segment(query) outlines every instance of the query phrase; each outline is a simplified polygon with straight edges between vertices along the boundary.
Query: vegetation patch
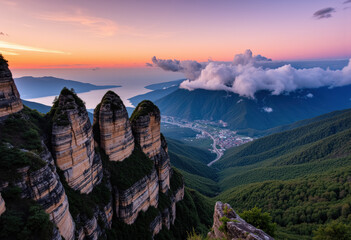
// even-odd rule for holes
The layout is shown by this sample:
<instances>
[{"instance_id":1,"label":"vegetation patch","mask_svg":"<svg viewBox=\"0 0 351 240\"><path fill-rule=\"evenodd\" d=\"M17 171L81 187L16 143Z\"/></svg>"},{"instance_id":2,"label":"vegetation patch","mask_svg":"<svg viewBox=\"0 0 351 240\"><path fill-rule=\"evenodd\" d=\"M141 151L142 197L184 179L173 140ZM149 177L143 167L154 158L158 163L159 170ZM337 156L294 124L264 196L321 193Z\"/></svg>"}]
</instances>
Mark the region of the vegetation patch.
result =
<instances>
[{"instance_id":1,"label":"vegetation patch","mask_svg":"<svg viewBox=\"0 0 351 240\"><path fill-rule=\"evenodd\" d=\"M44 240L51 240L52 238L54 225L50 220L48 214L43 210L41 206L36 203L32 200L27 199L23 199L20 197L21 193L21 189L17 187L8 187L2 194L6 204L6 211L0 217L0 239L14 240L16 239L37 240L35 239Z\"/></svg>"},{"instance_id":2,"label":"vegetation patch","mask_svg":"<svg viewBox=\"0 0 351 240\"><path fill-rule=\"evenodd\" d=\"M161 191L159 191L158 209L161 211L163 211L165 209L170 207L171 205L171 201L169 196Z\"/></svg>"},{"instance_id":3,"label":"vegetation patch","mask_svg":"<svg viewBox=\"0 0 351 240\"><path fill-rule=\"evenodd\" d=\"M122 110L123 106L123 102L122 101L117 94L112 91L109 90L104 96L102 99L101 104L105 104L103 105L109 104L111 109L114 113L114 111Z\"/></svg>"},{"instance_id":4,"label":"vegetation patch","mask_svg":"<svg viewBox=\"0 0 351 240\"><path fill-rule=\"evenodd\" d=\"M174 192L183 187L184 183L183 177L182 175L177 169L173 168L172 167L173 172L172 176L170 180L170 190Z\"/></svg>"},{"instance_id":5,"label":"vegetation patch","mask_svg":"<svg viewBox=\"0 0 351 240\"><path fill-rule=\"evenodd\" d=\"M335 220L351 222L351 187L350 183L351 175L351 167L347 167L340 170L335 170L319 174L304 177L293 180L281 181L269 181L242 186L234 188L223 193L218 198L235 206L238 211L244 211L255 207L256 206L266 212L270 212L273 221L278 224L276 235L279 238L291 238L292 235L298 235L300 239L303 238L310 239L314 231L318 229L321 225L327 224Z\"/></svg>"},{"instance_id":6,"label":"vegetation patch","mask_svg":"<svg viewBox=\"0 0 351 240\"><path fill-rule=\"evenodd\" d=\"M64 87L61 92L59 97L54 99L53 105L48 115L52 122L60 126L66 126L70 124L68 113L67 111L69 110L76 109L78 106L79 112L79 114L84 114L82 113L86 112L85 105L84 101L79 98L75 92L74 89L69 90L68 88Z\"/></svg>"},{"instance_id":7,"label":"vegetation patch","mask_svg":"<svg viewBox=\"0 0 351 240\"><path fill-rule=\"evenodd\" d=\"M116 187L120 190L125 190L129 188L138 181L146 176L151 174L154 165L153 161L148 158L142 151L139 146L135 146L134 150L130 156L121 162L109 161L108 157L103 150L99 149L102 157L103 163L104 168L110 172L110 176L111 184Z\"/></svg>"},{"instance_id":8,"label":"vegetation patch","mask_svg":"<svg viewBox=\"0 0 351 240\"><path fill-rule=\"evenodd\" d=\"M41 143L41 136L43 133L43 129L46 129L46 124L42 114L34 110L29 109L28 107L24 106L24 109L20 112L13 114L9 115L7 119L4 122L0 123L0 142L7 142L16 147L25 149L39 153L43 150Z\"/></svg>"},{"instance_id":9,"label":"vegetation patch","mask_svg":"<svg viewBox=\"0 0 351 240\"><path fill-rule=\"evenodd\" d=\"M42 160L39 156L31 152L26 152L19 149L15 147L10 147L6 145L2 144L0 147L0 182L12 181L18 178L19 174L17 173L17 169L23 167L29 166L29 172L38 170L46 165L46 162Z\"/></svg>"},{"instance_id":10,"label":"vegetation patch","mask_svg":"<svg viewBox=\"0 0 351 240\"><path fill-rule=\"evenodd\" d=\"M262 212L262 209L258 208L259 207L255 207L250 210L245 211L239 215L246 221L246 222L256 227L257 228L262 230L268 234L273 237L275 236L276 226L276 224L272 222L272 218L268 212Z\"/></svg>"},{"instance_id":11,"label":"vegetation patch","mask_svg":"<svg viewBox=\"0 0 351 240\"><path fill-rule=\"evenodd\" d=\"M66 194L68 198L69 206L72 217L76 220L79 214L85 215L90 220L94 215L94 211L98 206L102 210L104 206L106 206L111 200L111 193L110 189L106 185L107 181L104 177L100 184L94 187L93 191L88 194L81 194L80 192L73 189L69 187L61 170L57 169L57 171L60 177L61 182L65 189Z\"/></svg>"},{"instance_id":12,"label":"vegetation patch","mask_svg":"<svg viewBox=\"0 0 351 240\"><path fill-rule=\"evenodd\" d=\"M134 121L138 119L139 117L149 115L147 114L153 113L157 115L160 115L160 111L157 106L152 103L152 102L148 100L143 100L145 101L140 102L135 109L132 114L130 118L131 121Z\"/></svg>"},{"instance_id":13,"label":"vegetation patch","mask_svg":"<svg viewBox=\"0 0 351 240\"><path fill-rule=\"evenodd\" d=\"M0 54L0 64L3 65L3 64L8 65L8 61L4 58L2 54Z\"/></svg>"},{"instance_id":14,"label":"vegetation patch","mask_svg":"<svg viewBox=\"0 0 351 240\"><path fill-rule=\"evenodd\" d=\"M140 212L137 219L134 224L130 225L127 224L122 221L115 218L113 221L112 228L109 230L107 230L107 239L110 240L118 239L123 240L137 240L139 239L152 240L152 234L150 231L150 223L161 213L157 209L153 207L149 207L146 212Z\"/></svg>"}]
</instances>

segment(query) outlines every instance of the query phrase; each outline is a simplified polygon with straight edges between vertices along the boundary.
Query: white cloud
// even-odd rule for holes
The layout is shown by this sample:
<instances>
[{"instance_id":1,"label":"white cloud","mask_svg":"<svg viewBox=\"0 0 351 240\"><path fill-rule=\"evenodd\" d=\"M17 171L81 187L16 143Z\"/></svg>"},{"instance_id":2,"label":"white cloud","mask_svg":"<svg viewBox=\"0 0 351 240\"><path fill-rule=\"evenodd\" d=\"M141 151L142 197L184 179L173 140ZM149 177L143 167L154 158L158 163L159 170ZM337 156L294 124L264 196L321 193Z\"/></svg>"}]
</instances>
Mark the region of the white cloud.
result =
<instances>
[{"instance_id":1,"label":"white cloud","mask_svg":"<svg viewBox=\"0 0 351 240\"><path fill-rule=\"evenodd\" d=\"M269 113L273 112L273 109L270 107L265 107L261 108L266 112Z\"/></svg>"},{"instance_id":2,"label":"white cloud","mask_svg":"<svg viewBox=\"0 0 351 240\"><path fill-rule=\"evenodd\" d=\"M311 93L309 93L305 96L308 98L313 98L315 96Z\"/></svg>"},{"instance_id":3,"label":"white cloud","mask_svg":"<svg viewBox=\"0 0 351 240\"><path fill-rule=\"evenodd\" d=\"M239 94L241 96L254 99L256 92L263 90L269 91L274 95L278 95L291 92L298 89L313 88L317 88L325 86L330 87L342 86L351 84L351 59L346 67L341 70L325 70L319 67L302 69L296 69L290 65L286 65L276 68L271 69L260 66L260 62L265 61L272 61L260 55L254 56L249 49L243 54L235 55L233 63L213 62L199 63L195 61L164 60L153 57L153 62L152 66L157 66L165 70L184 73L187 79L180 84L180 87L191 91L196 89L217 90L223 90ZM314 97L310 95L305 97Z\"/></svg>"}]
</instances>

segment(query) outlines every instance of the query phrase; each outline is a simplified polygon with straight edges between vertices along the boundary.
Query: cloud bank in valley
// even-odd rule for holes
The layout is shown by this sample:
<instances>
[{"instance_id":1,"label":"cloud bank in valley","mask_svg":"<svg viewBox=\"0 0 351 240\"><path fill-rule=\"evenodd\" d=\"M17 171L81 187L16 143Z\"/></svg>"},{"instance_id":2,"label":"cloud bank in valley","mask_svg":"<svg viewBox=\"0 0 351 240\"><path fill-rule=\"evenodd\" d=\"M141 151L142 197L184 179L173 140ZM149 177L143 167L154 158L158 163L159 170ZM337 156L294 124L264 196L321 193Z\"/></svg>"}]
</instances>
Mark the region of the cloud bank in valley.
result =
<instances>
[{"instance_id":1,"label":"cloud bank in valley","mask_svg":"<svg viewBox=\"0 0 351 240\"><path fill-rule=\"evenodd\" d=\"M272 60L260 55L254 56L250 50L245 51L247 52L235 56L232 63L223 63L215 62L199 63L195 61L163 60L162 59L152 58L153 66L157 66L168 71L183 72L188 79L181 83L180 88L191 90L199 89L214 90L223 90L239 94L241 96L254 99L256 92L263 90L270 91L272 95L277 95L294 91L298 89L342 86L351 84L351 59L346 67L340 70L327 70L317 67L313 68L297 69L290 65L286 65L272 69L259 66L259 61L270 61Z\"/></svg>"}]
</instances>

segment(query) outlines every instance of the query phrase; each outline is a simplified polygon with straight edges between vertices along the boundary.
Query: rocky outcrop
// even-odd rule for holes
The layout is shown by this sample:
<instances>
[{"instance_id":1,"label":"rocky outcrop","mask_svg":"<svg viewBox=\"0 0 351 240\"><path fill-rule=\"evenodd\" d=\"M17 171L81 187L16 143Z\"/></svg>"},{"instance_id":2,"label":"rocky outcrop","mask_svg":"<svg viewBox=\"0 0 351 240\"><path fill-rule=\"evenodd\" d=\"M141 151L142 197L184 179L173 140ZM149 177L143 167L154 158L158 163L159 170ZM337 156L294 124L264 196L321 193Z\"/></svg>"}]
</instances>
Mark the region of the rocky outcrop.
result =
<instances>
[{"instance_id":1,"label":"rocky outcrop","mask_svg":"<svg viewBox=\"0 0 351 240\"><path fill-rule=\"evenodd\" d=\"M103 211L100 211L99 214L100 219L104 222L104 227L107 228L111 228L112 224L113 212L113 203L111 200L105 207L104 205Z\"/></svg>"},{"instance_id":2,"label":"rocky outcrop","mask_svg":"<svg viewBox=\"0 0 351 240\"><path fill-rule=\"evenodd\" d=\"M77 230L77 239L82 240L86 239L89 240L97 240L101 234L101 230L97 222L97 218L95 216L90 219L85 219L80 221L82 221L81 223L82 227Z\"/></svg>"},{"instance_id":3,"label":"rocky outcrop","mask_svg":"<svg viewBox=\"0 0 351 240\"><path fill-rule=\"evenodd\" d=\"M43 144L44 151L37 157L39 157L49 164L35 171L29 171L29 167L21 168L17 170L20 176L19 180L16 181L15 185L21 188L23 198L31 198L41 205L49 215L51 220L55 223L58 228L61 235L67 240L74 239L74 234L75 224L69 211L69 207L68 200L63 187L56 172L55 166L53 164L53 159L50 153Z\"/></svg>"},{"instance_id":4,"label":"rocky outcrop","mask_svg":"<svg viewBox=\"0 0 351 240\"><path fill-rule=\"evenodd\" d=\"M6 210L5 202L1 195L1 192L0 195L0 217Z\"/></svg>"},{"instance_id":5,"label":"rocky outcrop","mask_svg":"<svg viewBox=\"0 0 351 240\"><path fill-rule=\"evenodd\" d=\"M125 190L121 190L115 189L115 197L116 201L115 205L116 211L116 216L124 221L125 223L130 224L134 223L140 211L146 211L151 205L157 208L158 204L158 193L159 191L158 176L154 168L151 173L135 183L129 188Z\"/></svg>"},{"instance_id":6,"label":"rocky outcrop","mask_svg":"<svg viewBox=\"0 0 351 240\"><path fill-rule=\"evenodd\" d=\"M149 228L151 233L152 233L152 236L154 236L158 234L162 229L162 219L161 215L158 215L150 224Z\"/></svg>"},{"instance_id":7,"label":"rocky outcrop","mask_svg":"<svg viewBox=\"0 0 351 240\"><path fill-rule=\"evenodd\" d=\"M164 227L165 225L167 229L170 229L171 225L173 225L175 221L176 217L176 203L184 199L184 191L185 189L184 184L182 187L174 191L172 195L170 197L170 201L171 203L169 207L164 209L162 212L162 220Z\"/></svg>"},{"instance_id":8,"label":"rocky outcrop","mask_svg":"<svg viewBox=\"0 0 351 240\"><path fill-rule=\"evenodd\" d=\"M174 194L175 201L176 203L184 199L185 189L185 185L183 184L181 188L177 189Z\"/></svg>"},{"instance_id":9,"label":"rocky outcrop","mask_svg":"<svg viewBox=\"0 0 351 240\"><path fill-rule=\"evenodd\" d=\"M257 240L273 240L273 238L261 230L256 228L249 224L239 217L231 207L229 204L224 204L221 202L216 202L213 220L214 220L212 230L209 234L210 239L234 239ZM223 221L223 217L229 218L229 221ZM225 226L221 227L221 226L226 222Z\"/></svg>"},{"instance_id":10,"label":"rocky outcrop","mask_svg":"<svg viewBox=\"0 0 351 240\"><path fill-rule=\"evenodd\" d=\"M158 108L150 101L145 100L140 103L135 110L131 116L132 126L133 133L137 144L141 147L143 151L148 157L154 161L157 171L159 178L160 189L164 193L168 191L170 184L170 160L168 155L168 151L167 144L164 138L160 132L160 112Z\"/></svg>"},{"instance_id":11,"label":"rocky outcrop","mask_svg":"<svg viewBox=\"0 0 351 240\"><path fill-rule=\"evenodd\" d=\"M61 93L50 112L53 120L52 131L52 152L56 162L57 167L61 169L64 173L65 178L69 186L75 190L78 190L82 193L87 193L91 192L94 186L100 183L103 174L100 156L94 149L94 142L91 124L84 104L81 99L78 98L76 94L69 90L64 88Z\"/></svg>"},{"instance_id":12,"label":"rocky outcrop","mask_svg":"<svg viewBox=\"0 0 351 240\"><path fill-rule=\"evenodd\" d=\"M111 91L108 91L104 96L101 102L97 107L94 112L94 128L98 128L99 131L94 131L94 134L99 134L99 140L100 146L105 152L109 157L109 161L122 161L131 155L134 149L134 138L132 133L131 126L129 120L127 111L122 101L118 95Z\"/></svg>"},{"instance_id":13,"label":"rocky outcrop","mask_svg":"<svg viewBox=\"0 0 351 240\"><path fill-rule=\"evenodd\" d=\"M0 55L0 111L0 118L8 115L14 113L21 111L23 108L22 102L16 86L12 77L12 74L8 67L8 65L6 61Z\"/></svg>"},{"instance_id":14,"label":"rocky outcrop","mask_svg":"<svg viewBox=\"0 0 351 240\"><path fill-rule=\"evenodd\" d=\"M160 153L161 148L160 125L160 112L158 108L150 101L145 100L138 105L133 113L131 117L133 133L136 141L141 147L143 151L148 157L152 158Z\"/></svg>"}]
</instances>

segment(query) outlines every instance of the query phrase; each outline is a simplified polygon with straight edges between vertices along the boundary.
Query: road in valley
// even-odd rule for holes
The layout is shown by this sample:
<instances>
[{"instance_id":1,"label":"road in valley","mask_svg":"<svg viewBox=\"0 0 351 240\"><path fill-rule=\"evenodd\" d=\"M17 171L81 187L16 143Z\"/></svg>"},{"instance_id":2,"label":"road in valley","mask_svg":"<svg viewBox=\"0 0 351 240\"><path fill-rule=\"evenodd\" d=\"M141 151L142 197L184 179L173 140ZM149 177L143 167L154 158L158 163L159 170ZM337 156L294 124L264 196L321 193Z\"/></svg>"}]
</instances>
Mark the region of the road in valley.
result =
<instances>
[{"instance_id":1,"label":"road in valley","mask_svg":"<svg viewBox=\"0 0 351 240\"><path fill-rule=\"evenodd\" d=\"M212 146L213 150L213 152L215 152L217 156L216 157L214 160L207 164L209 167L217 161L223 156L223 153L216 147L217 145L217 141L214 136L213 136L208 132L202 129L194 127L195 126L189 125L184 125L176 122L170 121L168 121L162 120L163 123L165 123L178 126L181 127L189 128L195 131L200 132L205 135L209 136L212 140L213 142Z\"/></svg>"}]
</instances>

